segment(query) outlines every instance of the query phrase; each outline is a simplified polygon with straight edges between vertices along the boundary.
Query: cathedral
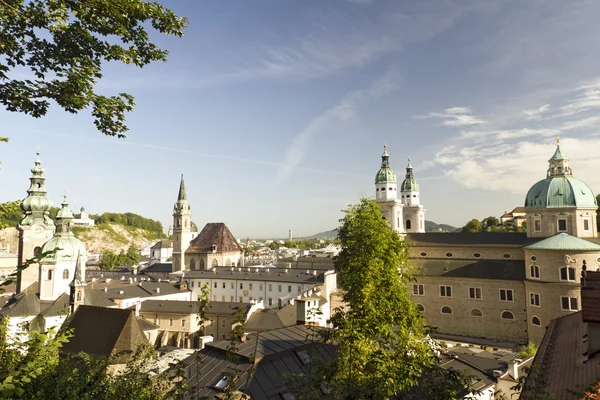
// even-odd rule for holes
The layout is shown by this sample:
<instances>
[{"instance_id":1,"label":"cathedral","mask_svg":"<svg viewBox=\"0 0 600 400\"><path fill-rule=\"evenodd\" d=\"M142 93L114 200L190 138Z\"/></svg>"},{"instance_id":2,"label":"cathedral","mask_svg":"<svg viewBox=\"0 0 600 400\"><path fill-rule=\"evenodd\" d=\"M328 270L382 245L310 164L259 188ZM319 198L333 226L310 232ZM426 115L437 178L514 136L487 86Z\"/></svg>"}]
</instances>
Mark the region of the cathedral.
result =
<instances>
[{"instance_id":1,"label":"cathedral","mask_svg":"<svg viewBox=\"0 0 600 400\"><path fill-rule=\"evenodd\" d=\"M471 338L484 338L517 343L540 342L551 320L581 310L581 288L585 283L586 272L600 268L600 244L596 220L597 204L595 195L586 183L574 177L568 158L562 153L558 141L544 178L534 184L524 198L527 232L427 233L423 230L424 210L419 200L419 190L409 161L398 199L396 188L397 183L385 146L380 169L375 178L375 198L392 229L400 233L410 245L410 257L415 268L414 275L416 282L411 285L411 296L429 325L437 327L441 334Z\"/></svg>"}]
</instances>

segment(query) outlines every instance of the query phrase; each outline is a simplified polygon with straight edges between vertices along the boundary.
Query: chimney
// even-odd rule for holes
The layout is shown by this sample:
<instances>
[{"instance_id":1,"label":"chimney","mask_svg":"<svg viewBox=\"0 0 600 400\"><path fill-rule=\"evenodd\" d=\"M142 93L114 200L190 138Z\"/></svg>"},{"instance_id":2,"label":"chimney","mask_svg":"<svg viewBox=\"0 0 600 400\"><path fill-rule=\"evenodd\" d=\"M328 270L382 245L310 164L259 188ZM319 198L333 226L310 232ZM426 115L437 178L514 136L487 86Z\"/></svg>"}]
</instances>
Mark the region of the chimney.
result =
<instances>
[{"instance_id":1,"label":"chimney","mask_svg":"<svg viewBox=\"0 0 600 400\"><path fill-rule=\"evenodd\" d=\"M521 359L514 359L508 363L508 371L514 380L518 380L519 376L518 369L519 366L522 361Z\"/></svg>"},{"instance_id":2,"label":"chimney","mask_svg":"<svg viewBox=\"0 0 600 400\"><path fill-rule=\"evenodd\" d=\"M160 293L160 289L158 286L156 289L156 293L159 294Z\"/></svg>"},{"instance_id":3,"label":"chimney","mask_svg":"<svg viewBox=\"0 0 600 400\"><path fill-rule=\"evenodd\" d=\"M103 291L106 292L107 292L107 287L104 287Z\"/></svg>"}]
</instances>

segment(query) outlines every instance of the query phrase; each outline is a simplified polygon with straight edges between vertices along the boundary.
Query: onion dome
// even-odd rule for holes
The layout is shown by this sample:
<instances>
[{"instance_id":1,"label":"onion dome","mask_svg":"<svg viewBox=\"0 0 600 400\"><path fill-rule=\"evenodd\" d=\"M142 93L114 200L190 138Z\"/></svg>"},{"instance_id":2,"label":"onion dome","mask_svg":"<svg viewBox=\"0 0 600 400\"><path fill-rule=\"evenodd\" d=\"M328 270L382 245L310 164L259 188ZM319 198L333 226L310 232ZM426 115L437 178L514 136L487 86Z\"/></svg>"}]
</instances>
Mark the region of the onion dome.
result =
<instances>
[{"instance_id":1,"label":"onion dome","mask_svg":"<svg viewBox=\"0 0 600 400\"><path fill-rule=\"evenodd\" d=\"M396 183L397 181L396 175L390 166L389 160L389 156L387 152L387 147L384 143L384 151L382 155L382 160L381 167L376 176L375 181L376 184L383 183Z\"/></svg>"},{"instance_id":2,"label":"onion dome","mask_svg":"<svg viewBox=\"0 0 600 400\"><path fill-rule=\"evenodd\" d=\"M27 192L28 196L21 202L20 207L25 216L20 223L21 226L30 226L36 223L43 224L49 227L53 227L54 223L50 217L49 212L52 206L52 202L46 197L47 192L44 186L45 179L44 176L44 170L41 165L41 161L39 157L39 150L38 152L34 167L31 169L32 175L30 178L30 187Z\"/></svg>"},{"instance_id":3,"label":"onion dome","mask_svg":"<svg viewBox=\"0 0 600 400\"><path fill-rule=\"evenodd\" d=\"M414 176L410 158L408 158L408 164L406 168L406 172L405 179L402 183L401 188L401 192L419 192L419 186Z\"/></svg>"},{"instance_id":4,"label":"onion dome","mask_svg":"<svg viewBox=\"0 0 600 400\"><path fill-rule=\"evenodd\" d=\"M525 204L525 209L544 208L551 208L572 207L597 208L597 201L593 192L587 184L580 180L572 176L572 171L569 165L569 159L560 152L559 140L554 154L549 161L549 167L546 179L541 180L533 185L528 192L526 197Z\"/></svg>"},{"instance_id":5,"label":"onion dome","mask_svg":"<svg viewBox=\"0 0 600 400\"><path fill-rule=\"evenodd\" d=\"M73 215L68 206L65 195L62 207L59 211L56 217L56 231L54 237L45 243L40 251L45 252L56 250L56 252L44 258L43 262L46 263L72 262L77 260L78 254L85 259L86 255L86 248L82 241L75 237L71 229L72 225Z\"/></svg>"}]
</instances>

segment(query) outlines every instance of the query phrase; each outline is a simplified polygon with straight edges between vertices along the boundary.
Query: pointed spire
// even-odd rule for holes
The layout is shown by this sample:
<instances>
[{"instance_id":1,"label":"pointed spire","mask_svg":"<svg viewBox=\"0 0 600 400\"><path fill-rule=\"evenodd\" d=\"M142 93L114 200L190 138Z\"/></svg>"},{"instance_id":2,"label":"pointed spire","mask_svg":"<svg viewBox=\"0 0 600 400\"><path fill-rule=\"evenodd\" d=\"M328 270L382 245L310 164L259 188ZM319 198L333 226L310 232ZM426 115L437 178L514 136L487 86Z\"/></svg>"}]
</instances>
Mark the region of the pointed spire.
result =
<instances>
[{"instance_id":1,"label":"pointed spire","mask_svg":"<svg viewBox=\"0 0 600 400\"><path fill-rule=\"evenodd\" d=\"M556 149L553 155L549 161L557 161L564 160L568 159L568 157L562 154L561 150L560 149L560 138L558 137L556 141Z\"/></svg>"},{"instance_id":2,"label":"pointed spire","mask_svg":"<svg viewBox=\"0 0 600 400\"><path fill-rule=\"evenodd\" d=\"M20 204L20 208L24 212L25 216L20 223L21 226L29 226L36 223L45 225L52 228L55 225L49 215L49 211L52 207L52 203L46 196L47 193L44 185L45 181L44 174L44 170L41 165L39 146L36 150L37 157L31 170L32 175L29 179L31 184L27 191L28 195Z\"/></svg>"},{"instance_id":3,"label":"pointed spire","mask_svg":"<svg viewBox=\"0 0 600 400\"><path fill-rule=\"evenodd\" d=\"M381 168L386 168L390 166L389 161L389 155L387 151L387 145L385 141L384 143L384 150L382 155L382 159Z\"/></svg>"},{"instance_id":4,"label":"pointed spire","mask_svg":"<svg viewBox=\"0 0 600 400\"><path fill-rule=\"evenodd\" d=\"M183 171L181 175L181 179L178 197L178 202L187 201L186 194Z\"/></svg>"},{"instance_id":5,"label":"pointed spire","mask_svg":"<svg viewBox=\"0 0 600 400\"><path fill-rule=\"evenodd\" d=\"M82 253L78 252L76 264L75 269L74 278L72 281L69 285L71 287L79 287L86 286L85 280L83 276L82 266L81 259L81 254Z\"/></svg>"}]
</instances>

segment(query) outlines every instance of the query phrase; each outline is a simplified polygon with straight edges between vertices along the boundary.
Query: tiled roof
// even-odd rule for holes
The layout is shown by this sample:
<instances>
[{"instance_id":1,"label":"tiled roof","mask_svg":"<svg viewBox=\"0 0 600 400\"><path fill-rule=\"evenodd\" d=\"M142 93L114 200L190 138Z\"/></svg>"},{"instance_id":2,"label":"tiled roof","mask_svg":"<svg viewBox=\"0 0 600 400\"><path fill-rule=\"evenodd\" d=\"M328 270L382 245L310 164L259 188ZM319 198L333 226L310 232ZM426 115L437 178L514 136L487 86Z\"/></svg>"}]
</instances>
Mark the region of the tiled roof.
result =
<instances>
[{"instance_id":1,"label":"tiled roof","mask_svg":"<svg viewBox=\"0 0 600 400\"><path fill-rule=\"evenodd\" d=\"M216 246L214 251L218 253L227 252L242 252L243 250L233 235L224 223L207 223L197 237L191 241L189 248L186 251L186 253L212 253L213 246Z\"/></svg>"},{"instance_id":2,"label":"tiled roof","mask_svg":"<svg viewBox=\"0 0 600 400\"><path fill-rule=\"evenodd\" d=\"M151 248L151 249L155 249L168 248L173 247L173 243L172 240L164 239L163 239L154 244Z\"/></svg>"},{"instance_id":3,"label":"tiled roof","mask_svg":"<svg viewBox=\"0 0 600 400\"><path fill-rule=\"evenodd\" d=\"M172 271L172 263L153 263L147 267L141 270L140 269L140 274L155 273L171 273Z\"/></svg>"},{"instance_id":4,"label":"tiled roof","mask_svg":"<svg viewBox=\"0 0 600 400\"><path fill-rule=\"evenodd\" d=\"M582 282L582 288L581 292L583 320L585 322L600 322L600 272L587 272L584 287Z\"/></svg>"},{"instance_id":5,"label":"tiled roof","mask_svg":"<svg viewBox=\"0 0 600 400\"><path fill-rule=\"evenodd\" d=\"M514 208L511 213L513 214L518 213L525 213L525 208L523 206L519 206L515 208Z\"/></svg>"},{"instance_id":6,"label":"tiled roof","mask_svg":"<svg viewBox=\"0 0 600 400\"><path fill-rule=\"evenodd\" d=\"M587 346L583 345L588 333L587 326L583 321L581 311L552 320L549 325L534 360L534 371L536 368L541 376L538 381L543 381L543 389L548 393L554 394L557 400L576 399L581 398L570 391L581 391L590 384L594 384L600 380L600 356L596 355L587 356ZM539 389L534 382L528 379L521 395L533 394Z\"/></svg>"},{"instance_id":7,"label":"tiled roof","mask_svg":"<svg viewBox=\"0 0 600 400\"><path fill-rule=\"evenodd\" d=\"M323 360L331 360L334 356L334 346L315 343L309 336L312 331L307 326L293 326L256 334L248 335L247 340L237 346L237 353L240 357L234 361L228 361L226 357L226 351L229 341L225 340L206 344L205 348L196 355L192 356L185 361L187 371L192 373L189 377L188 387L197 387L199 397L213 398L218 395L222 395L222 391L215 387L226 372L236 369L241 376L233 384L233 390L243 389L254 399L281 399L287 391L285 375L307 372L307 367L300 357L300 353L304 350L310 350L313 357ZM254 373L249 378L250 359L255 356Z\"/></svg>"},{"instance_id":8,"label":"tiled roof","mask_svg":"<svg viewBox=\"0 0 600 400\"><path fill-rule=\"evenodd\" d=\"M149 321L144 319L141 317L136 317L137 320L141 329L145 332L146 331L157 330L161 327Z\"/></svg>"},{"instance_id":9,"label":"tiled roof","mask_svg":"<svg viewBox=\"0 0 600 400\"><path fill-rule=\"evenodd\" d=\"M278 310L274 309L265 309L254 312L246 322L244 325L244 330L250 332L262 332L285 327L295 325L297 321L296 304L290 304Z\"/></svg>"},{"instance_id":10,"label":"tiled roof","mask_svg":"<svg viewBox=\"0 0 600 400\"><path fill-rule=\"evenodd\" d=\"M526 246L523 248L530 250L553 250L562 251L566 250L571 251L600 251L600 245L562 232L540 241Z\"/></svg>"},{"instance_id":11,"label":"tiled roof","mask_svg":"<svg viewBox=\"0 0 600 400\"><path fill-rule=\"evenodd\" d=\"M449 233L437 232L428 232L426 233L410 233L405 236L405 240L409 241L415 246L425 247L430 246L436 247L441 245L490 246L522 246L528 241L526 233L520 232L478 232L474 233L468 232L453 232Z\"/></svg>"},{"instance_id":12,"label":"tiled roof","mask_svg":"<svg viewBox=\"0 0 600 400\"><path fill-rule=\"evenodd\" d=\"M142 302L140 312L157 313L163 313L186 314L199 313L201 305L201 301L178 301L156 300L147 300L147 301ZM218 302L209 302L206 310L206 314L225 315L233 315L237 313L240 308L245 309L247 313L252 304L246 303Z\"/></svg>"},{"instance_id":13,"label":"tiled roof","mask_svg":"<svg viewBox=\"0 0 600 400\"><path fill-rule=\"evenodd\" d=\"M288 269L274 268L233 267L215 267L209 271L185 271L185 276L186 280L193 279L220 279L224 280L231 279L236 280L265 281L279 282L302 283L312 283L317 284L323 282L324 276L323 271L319 271L315 274L311 272L307 274L306 270ZM333 269L333 264L330 268Z\"/></svg>"},{"instance_id":14,"label":"tiled roof","mask_svg":"<svg viewBox=\"0 0 600 400\"><path fill-rule=\"evenodd\" d=\"M87 288L84 295L84 305L103 307L115 307L118 305L111 300L110 300L104 291Z\"/></svg>"},{"instance_id":15,"label":"tiled roof","mask_svg":"<svg viewBox=\"0 0 600 400\"><path fill-rule=\"evenodd\" d=\"M113 285L108 284L98 283L94 285L95 290L106 287L105 296L110 299L123 299L139 297L144 298L167 295L181 292L181 290L167 282L157 282L149 281L129 283L123 283L115 281Z\"/></svg>"},{"instance_id":16,"label":"tiled roof","mask_svg":"<svg viewBox=\"0 0 600 400\"><path fill-rule=\"evenodd\" d=\"M490 279L513 280L522 280L526 279L525 272L525 262L522 260L489 260L481 259L477 260L441 259L413 259L412 262L418 269L414 275L417 279L420 276L433 276L456 277L467 278Z\"/></svg>"},{"instance_id":17,"label":"tiled roof","mask_svg":"<svg viewBox=\"0 0 600 400\"><path fill-rule=\"evenodd\" d=\"M146 342L143 331L132 310L87 306L83 305L78 307L68 323L67 329L73 329L73 336L61 347L64 353L76 355L80 352L96 355L108 355L117 353L134 351L139 345Z\"/></svg>"},{"instance_id":18,"label":"tiled roof","mask_svg":"<svg viewBox=\"0 0 600 400\"><path fill-rule=\"evenodd\" d=\"M50 306L44 309L41 313L41 315L46 317L50 316L67 315L69 312L69 294L63 293L60 297L55 300Z\"/></svg>"}]
</instances>

